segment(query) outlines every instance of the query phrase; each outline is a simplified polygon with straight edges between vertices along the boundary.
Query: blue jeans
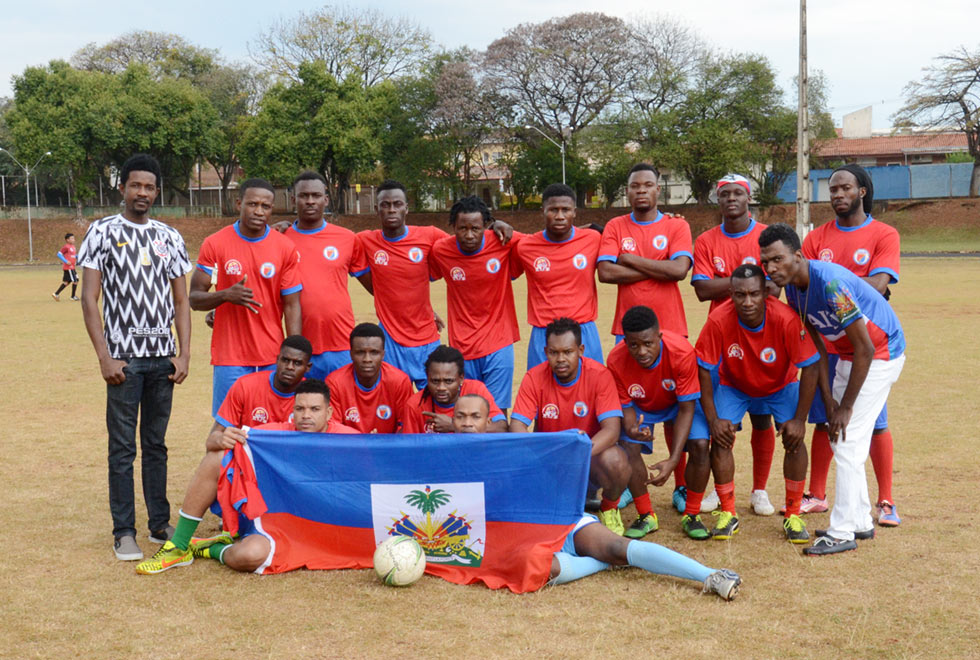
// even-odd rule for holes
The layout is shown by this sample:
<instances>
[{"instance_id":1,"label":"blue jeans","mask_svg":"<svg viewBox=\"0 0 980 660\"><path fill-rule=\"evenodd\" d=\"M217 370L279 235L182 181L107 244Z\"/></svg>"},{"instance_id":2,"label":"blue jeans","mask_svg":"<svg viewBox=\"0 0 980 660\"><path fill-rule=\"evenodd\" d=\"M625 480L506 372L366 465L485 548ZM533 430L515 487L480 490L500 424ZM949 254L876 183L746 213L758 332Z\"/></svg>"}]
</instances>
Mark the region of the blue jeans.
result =
<instances>
[{"instance_id":1,"label":"blue jeans","mask_svg":"<svg viewBox=\"0 0 980 660\"><path fill-rule=\"evenodd\" d=\"M106 423L108 432L108 472L110 509L113 521L113 533L116 538L127 535L135 535L135 506L133 466L136 455L136 426L139 418L142 485L148 516L148 528L152 532L166 528L170 519L170 507L167 497L167 452L165 437L171 411L173 387L174 383L167 378L176 370L168 357L149 358L131 358L124 370L127 379L119 385L107 385Z\"/></svg>"}]
</instances>

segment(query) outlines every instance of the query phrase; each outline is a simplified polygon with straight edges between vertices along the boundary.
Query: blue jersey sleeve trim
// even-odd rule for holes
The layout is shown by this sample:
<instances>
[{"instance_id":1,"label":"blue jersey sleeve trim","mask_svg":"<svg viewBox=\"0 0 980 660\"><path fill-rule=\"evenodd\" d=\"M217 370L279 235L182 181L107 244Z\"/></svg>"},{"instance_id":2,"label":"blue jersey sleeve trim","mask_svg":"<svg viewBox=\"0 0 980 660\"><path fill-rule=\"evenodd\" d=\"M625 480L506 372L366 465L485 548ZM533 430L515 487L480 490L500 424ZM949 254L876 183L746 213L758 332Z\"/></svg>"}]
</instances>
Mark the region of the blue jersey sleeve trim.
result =
<instances>
[{"instance_id":1,"label":"blue jersey sleeve trim","mask_svg":"<svg viewBox=\"0 0 980 660\"><path fill-rule=\"evenodd\" d=\"M490 419L491 422L495 422L503 420L506 421L506 416L502 414L495 416Z\"/></svg>"},{"instance_id":2,"label":"blue jersey sleeve trim","mask_svg":"<svg viewBox=\"0 0 980 660\"><path fill-rule=\"evenodd\" d=\"M215 415L215 421L226 428L232 428L237 426L230 422L219 415Z\"/></svg>"},{"instance_id":3,"label":"blue jersey sleeve trim","mask_svg":"<svg viewBox=\"0 0 980 660\"><path fill-rule=\"evenodd\" d=\"M370 268L367 268L362 270L351 273L351 276L357 278L362 276L370 272Z\"/></svg>"},{"instance_id":4,"label":"blue jersey sleeve trim","mask_svg":"<svg viewBox=\"0 0 980 660\"><path fill-rule=\"evenodd\" d=\"M681 395L677 397L677 401L695 401L701 398L700 392L686 395Z\"/></svg>"},{"instance_id":5,"label":"blue jersey sleeve trim","mask_svg":"<svg viewBox=\"0 0 980 660\"><path fill-rule=\"evenodd\" d=\"M894 284L899 281L899 277L897 273L893 270L885 267L880 267L882 268L877 268L870 271L869 276L873 276L880 273L887 273L890 277L889 284Z\"/></svg>"},{"instance_id":6,"label":"blue jersey sleeve trim","mask_svg":"<svg viewBox=\"0 0 980 660\"><path fill-rule=\"evenodd\" d=\"M602 413L597 416L597 420L600 422L612 417L617 417L622 418L623 414L622 409L617 409Z\"/></svg>"},{"instance_id":7,"label":"blue jersey sleeve trim","mask_svg":"<svg viewBox=\"0 0 980 660\"><path fill-rule=\"evenodd\" d=\"M693 274L691 280L692 284L696 281L710 280L711 278L710 279L707 275L699 274Z\"/></svg>"},{"instance_id":8,"label":"blue jersey sleeve trim","mask_svg":"<svg viewBox=\"0 0 980 660\"><path fill-rule=\"evenodd\" d=\"M681 257L688 257L692 262L692 268L693 266L693 253L686 251L679 251L670 255L670 260L675 260Z\"/></svg>"},{"instance_id":9,"label":"blue jersey sleeve trim","mask_svg":"<svg viewBox=\"0 0 980 660\"><path fill-rule=\"evenodd\" d=\"M530 427L533 422L533 420L526 417L518 413L512 412L511 414L511 418L520 421L529 427Z\"/></svg>"},{"instance_id":10,"label":"blue jersey sleeve trim","mask_svg":"<svg viewBox=\"0 0 980 660\"><path fill-rule=\"evenodd\" d=\"M282 289L280 293L283 296L292 294L301 291L303 288L302 284L300 284L286 289Z\"/></svg>"},{"instance_id":11,"label":"blue jersey sleeve trim","mask_svg":"<svg viewBox=\"0 0 980 660\"><path fill-rule=\"evenodd\" d=\"M803 368L819 361L819 352L800 362L796 363L796 367Z\"/></svg>"},{"instance_id":12,"label":"blue jersey sleeve trim","mask_svg":"<svg viewBox=\"0 0 980 660\"><path fill-rule=\"evenodd\" d=\"M600 262L607 261L615 263L618 261L618 257L609 255L605 255L597 257L597 263Z\"/></svg>"},{"instance_id":13,"label":"blue jersey sleeve trim","mask_svg":"<svg viewBox=\"0 0 980 660\"><path fill-rule=\"evenodd\" d=\"M205 273L209 275L213 275L214 269L199 263L196 265L198 269Z\"/></svg>"},{"instance_id":14,"label":"blue jersey sleeve trim","mask_svg":"<svg viewBox=\"0 0 980 660\"><path fill-rule=\"evenodd\" d=\"M718 367L718 363L712 364L700 358L697 358L697 362L699 366L704 368L710 371L715 371Z\"/></svg>"}]
</instances>

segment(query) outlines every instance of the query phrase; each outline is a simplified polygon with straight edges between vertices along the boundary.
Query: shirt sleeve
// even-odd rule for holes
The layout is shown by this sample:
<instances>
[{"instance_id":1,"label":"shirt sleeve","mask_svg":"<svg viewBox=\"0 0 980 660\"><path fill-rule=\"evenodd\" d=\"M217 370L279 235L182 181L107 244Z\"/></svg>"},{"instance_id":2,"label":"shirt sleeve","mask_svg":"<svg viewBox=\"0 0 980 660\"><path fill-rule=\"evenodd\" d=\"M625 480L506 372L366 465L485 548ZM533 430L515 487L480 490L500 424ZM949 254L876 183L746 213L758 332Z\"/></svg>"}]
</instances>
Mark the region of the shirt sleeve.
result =
<instances>
[{"instance_id":1,"label":"shirt sleeve","mask_svg":"<svg viewBox=\"0 0 980 660\"><path fill-rule=\"evenodd\" d=\"M713 268L708 242L703 233L695 242L694 249L692 283L701 280L711 280L714 274Z\"/></svg>"},{"instance_id":2,"label":"shirt sleeve","mask_svg":"<svg viewBox=\"0 0 980 660\"><path fill-rule=\"evenodd\" d=\"M441 265L441 258L438 253L437 245L433 246L427 260L429 273L429 277L430 281L435 281L440 279L443 277Z\"/></svg>"},{"instance_id":3,"label":"shirt sleeve","mask_svg":"<svg viewBox=\"0 0 980 660\"><path fill-rule=\"evenodd\" d=\"M56 255L61 262L67 265L71 265L69 259L66 257L67 251L65 248L63 248L57 252Z\"/></svg>"},{"instance_id":4,"label":"shirt sleeve","mask_svg":"<svg viewBox=\"0 0 980 660\"><path fill-rule=\"evenodd\" d=\"M479 381L474 381L478 387L475 387L476 393L484 397L490 405L489 421L494 422L503 420L506 421L506 416L495 402L494 398L485 385Z\"/></svg>"},{"instance_id":5,"label":"shirt sleeve","mask_svg":"<svg viewBox=\"0 0 980 660\"><path fill-rule=\"evenodd\" d=\"M622 407L619 394L617 390L615 380L608 368L602 367L598 372L597 386L595 396L595 402L598 422L611 417L623 417Z\"/></svg>"},{"instance_id":6,"label":"shirt sleeve","mask_svg":"<svg viewBox=\"0 0 980 660\"><path fill-rule=\"evenodd\" d=\"M671 359L674 366L674 376L676 388L676 396L678 401L696 400L700 398L700 382L698 376L698 366L694 349L688 345L685 349L679 350L676 359Z\"/></svg>"},{"instance_id":7,"label":"shirt sleeve","mask_svg":"<svg viewBox=\"0 0 980 660\"><path fill-rule=\"evenodd\" d=\"M175 230L172 230L172 238L170 247L171 253L171 257L168 269L168 275L169 279L173 280L188 274L192 269L192 265L189 258L184 240L181 234Z\"/></svg>"},{"instance_id":8,"label":"shirt sleeve","mask_svg":"<svg viewBox=\"0 0 980 660\"><path fill-rule=\"evenodd\" d=\"M683 257L687 257L693 261L693 246L691 232L689 224L684 220L676 217L673 229L672 227L670 242L669 246L671 251L669 257L670 261Z\"/></svg>"},{"instance_id":9,"label":"shirt sleeve","mask_svg":"<svg viewBox=\"0 0 980 660\"><path fill-rule=\"evenodd\" d=\"M203 242L198 255L197 264L197 268L209 275L213 275L218 261L213 239L210 235Z\"/></svg>"},{"instance_id":10,"label":"shirt sleeve","mask_svg":"<svg viewBox=\"0 0 980 660\"><path fill-rule=\"evenodd\" d=\"M425 428L424 418L422 415L418 405L419 401L418 397L412 396L407 399L402 407L402 412L400 416L401 433L425 433Z\"/></svg>"},{"instance_id":11,"label":"shirt sleeve","mask_svg":"<svg viewBox=\"0 0 980 660\"><path fill-rule=\"evenodd\" d=\"M845 282L838 279L832 279L825 284L824 289L825 303L837 319L842 328L846 328L856 320L862 317L862 313L855 297Z\"/></svg>"},{"instance_id":12,"label":"shirt sleeve","mask_svg":"<svg viewBox=\"0 0 980 660\"><path fill-rule=\"evenodd\" d=\"M793 314L792 316L786 315L783 325L783 333L788 339L791 359L794 365L800 368L810 365L819 360L819 353L809 334L802 325L797 316Z\"/></svg>"},{"instance_id":13,"label":"shirt sleeve","mask_svg":"<svg viewBox=\"0 0 980 660\"><path fill-rule=\"evenodd\" d=\"M720 333L716 325L710 318L702 329L696 343L695 348L697 363L700 366L710 370L716 369L719 365L721 361L721 350Z\"/></svg>"},{"instance_id":14,"label":"shirt sleeve","mask_svg":"<svg viewBox=\"0 0 980 660\"><path fill-rule=\"evenodd\" d=\"M238 427L240 421L243 417L244 407L244 397L243 388L237 380L229 390L221 404L214 420L226 428Z\"/></svg>"},{"instance_id":15,"label":"shirt sleeve","mask_svg":"<svg viewBox=\"0 0 980 660\"><path fill-rule=\"evenodd\" d=\"M81 267L99 271L101 272L105 257L104 242L104 233L98 225L93 225L86 233L78 252L77 263L81 264Z\"/></svg>"},{"instance_id":16,"label":"shirt sleeve","mask_svg":"<svg viewBox=\"0 0 980 660\"><path fill-rule=\"evenodd\" d=\"M302 288L301 272L299 267L300 255L298 251L290 240L287 247L284 251L285 254L282 277L280 279L280 294L284 296L299 292Z\"/></svg>"},{"instance_id":17,"label":"shirt sleeve","mask_svg":"<svg viewBox=\"0 0 980 660\"><path fill-rule=\"evenodd\" d=\"M533 382L533 378L529 371L522 380L514 406L510 416L517 419L530 427L538 415L538 404L539 394L537 385Z\"/></svg>"},{"instance_id":18,"label":"shirt sleeve","mask_svg":"<svg viewBox=\"0 0 980 660\"><path fill-rule=\"evenodd\" d=\"M596 262L607 261L617 263L620 252L620 241L618 227L618 223L608 222L601 236L599 247L599 253Z\"/></svg>"},{"instance_id":19,"label":"shirt sleeve","mask_svg":"<svg viewBox=\"0 0 980 660\"><path fill-rule=\"evenodd\" d=\"M869 273L870 277L880 273L886 273L890 276L889 283L893 284L899 282L900 258L900 237L898 232L884 224L879 234L871 260Z\"/></svg>"},{"instance_id":20,"label":"shirt sleeve","mask_svg":"<svg viewBox=\"0 0 980 660\"><path fill-rule=\"evenodd\" d=\"M366 255L363 244L355 235L352 245L352 254L349 269L350 276L359 277L370 271L369 268Z\"/></svg>"}]
</instances>

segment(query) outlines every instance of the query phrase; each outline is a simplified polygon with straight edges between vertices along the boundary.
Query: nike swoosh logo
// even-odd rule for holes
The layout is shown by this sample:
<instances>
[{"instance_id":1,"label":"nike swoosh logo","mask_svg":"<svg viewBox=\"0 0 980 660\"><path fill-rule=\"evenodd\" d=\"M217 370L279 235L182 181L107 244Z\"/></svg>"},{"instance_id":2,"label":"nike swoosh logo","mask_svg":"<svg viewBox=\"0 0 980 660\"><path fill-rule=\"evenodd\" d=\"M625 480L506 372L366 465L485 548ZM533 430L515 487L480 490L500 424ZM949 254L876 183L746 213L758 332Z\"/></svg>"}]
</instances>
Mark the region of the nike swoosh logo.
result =
<instances>
[{"instance_id":1,"label":"nike swoosh logo","mask_svg":"<svg viewBox=\"0 0 980 660\"><path fill-rule=\"evenodd\" d=\"M128 245L128 241L126 242L116 242L117 247L121 247L127 245Z\"/></svg>"}]
</instances>

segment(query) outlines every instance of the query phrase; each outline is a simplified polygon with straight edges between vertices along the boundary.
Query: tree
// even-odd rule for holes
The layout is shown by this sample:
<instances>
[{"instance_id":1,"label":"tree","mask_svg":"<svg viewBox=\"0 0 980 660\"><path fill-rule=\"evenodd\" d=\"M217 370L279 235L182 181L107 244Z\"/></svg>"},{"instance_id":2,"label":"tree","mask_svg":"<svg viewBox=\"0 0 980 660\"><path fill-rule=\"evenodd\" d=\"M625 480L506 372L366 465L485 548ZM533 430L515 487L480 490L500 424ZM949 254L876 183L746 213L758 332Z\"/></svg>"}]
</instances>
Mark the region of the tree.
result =
<instances>
[{"instance_id":1,"label":"tree","mask_svg":"<svg viewBox=\"0 0 980 660\"><path fill-rule=\"evenodd\" d=\"M189 43L182 37L175 34L146 31L131 31L99 47L93 41L75 52L71 60L72 65L79 69L114 74L122 73L132 64L144 64L154 78L172 77L193 79L211 70L219 59L216 50L202 48Z\"/></svg>"},{"instance_id":2,"label":"tree","mask_svg":"<svg viewBox=\"0 0 980 660\"><path fill-rule=\"evenodd\" d=\"M319 10L300 13L292 19L281 19L249 46L249 52L258 65L278 78L299 82L301 65L307 62L322 62L326 72L338 80L345 80L352 75L358 75L364 88L369 88L381 82L416 72L429 55L432 47L432 38L427 30L406 17L390 17L378 10L343 5L327 6Z\"/></svg>"},{"instance_id":3,"label":"tree","mask_svg":"<svg viewBox=\"0 0 980 660\"><path fill-rule=\"evenodd\" d=\"M954 128L966 134L969 152L974 161L970 189L971 197L980 194L980 49L973 52L962 46L949 53L938 56L932 66L923 69L924 74L920 79L909 82L904 89L907 99L904 105L892 118L897 127Z\"/></svg>"},{"instance_id":4,"label":"tree","mask_svg":"<svg viewBox=\"0 0 980 660\"><path fill-rule=\"evenodd\" d=\"M664 17L650 18L640 17L633 20L629 25L632 37L630 48L636 56L636 75L625 80L625 94L632 109L650 117L657 113L673 109L683 102L691 79L697 74L699 66L708 49L692 29L673 19Z\"/></svg>"}]
</instances>

